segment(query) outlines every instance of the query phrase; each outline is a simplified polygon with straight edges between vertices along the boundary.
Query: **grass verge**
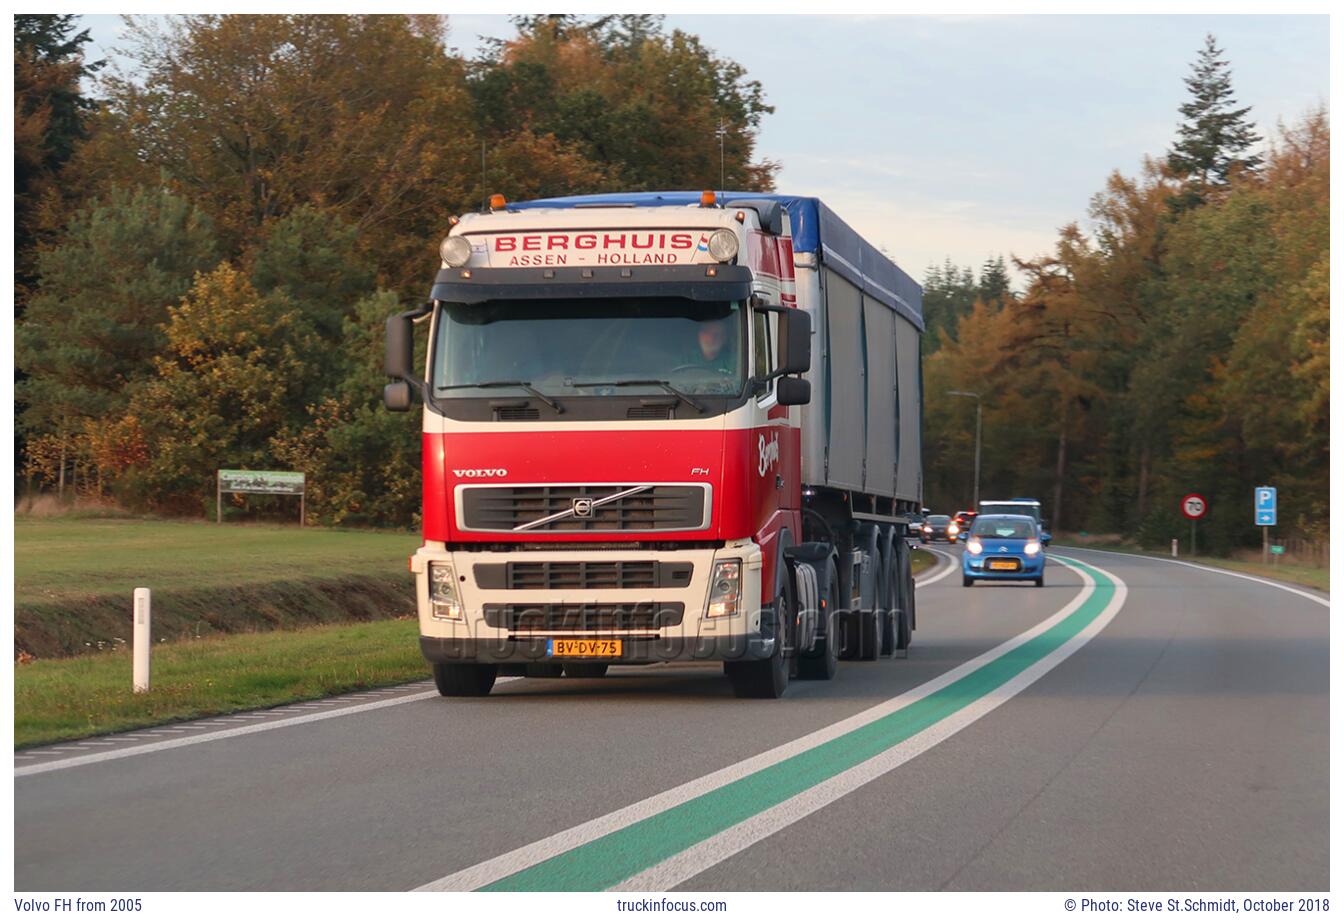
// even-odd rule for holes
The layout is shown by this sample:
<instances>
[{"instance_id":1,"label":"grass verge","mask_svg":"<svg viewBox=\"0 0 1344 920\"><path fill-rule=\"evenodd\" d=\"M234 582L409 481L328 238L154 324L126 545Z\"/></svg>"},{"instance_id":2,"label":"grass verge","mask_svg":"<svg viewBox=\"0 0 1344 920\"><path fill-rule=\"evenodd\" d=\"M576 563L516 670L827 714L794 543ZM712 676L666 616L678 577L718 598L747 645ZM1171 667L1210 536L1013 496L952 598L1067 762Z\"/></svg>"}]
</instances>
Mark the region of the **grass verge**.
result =
<instances>
[{"instance_id":1,"label":"grass verge","mask_svg":"<svg viewBox=\"0 0 1344 920\"><path fill-rule=\"evenodd\" d=\"M427 677L429 672L418 647L418 622L413 618L285 631L224 636L160 645L153 650L150 693L136 694L131 691L131 656L125 651L102 652L65 659L36 661L14 668L15 744L18 748L323 697L361 689L398 684Z\"/></svg>"},{"instance_id":2,"label":"grass verge","mask_svg":"<svg viewBox=\"0 0 1344 920\"><path fill-rule=\"evenodd\" d=\"M911 554L911 568L913 575L917 577L921 573L934 567L938 560L936 556L928 552L914 549Z\"/></svg>"},{"instance_id":3,"label":"grass verge","mask_svg":"<svg viewBox=\"0 0 1344 920\"><path fill-rule=\"evenodd\" d=\"M154 637L172 639L404 616L415 610L406 560L420 542L416 535L396 532L326 530L268 525L219 525L195 521L71 517L47 518L18 516L15 521L15 649L43 660L123 645L129 638L131 594L140 585L153 589Z\"/></svg>"},{"instance_id":4,"label":"grass verge","mask_svg":"<svg viewBox=\"0 0 1344 920\"><path fill-rule=\"evenodd\" d=\"M1268 564L1216 557L1194 556L1180 556L1178 560L1257 576L1312 588L1329 593L1330 568L1288 564ZM1056 548L1095 549L1154 558L1170 558L1169 554L1148 552L1130 545L1120 544L1116 545L1091 543L1075 546L1055 543Z\"/></svg>"}]
</instances>

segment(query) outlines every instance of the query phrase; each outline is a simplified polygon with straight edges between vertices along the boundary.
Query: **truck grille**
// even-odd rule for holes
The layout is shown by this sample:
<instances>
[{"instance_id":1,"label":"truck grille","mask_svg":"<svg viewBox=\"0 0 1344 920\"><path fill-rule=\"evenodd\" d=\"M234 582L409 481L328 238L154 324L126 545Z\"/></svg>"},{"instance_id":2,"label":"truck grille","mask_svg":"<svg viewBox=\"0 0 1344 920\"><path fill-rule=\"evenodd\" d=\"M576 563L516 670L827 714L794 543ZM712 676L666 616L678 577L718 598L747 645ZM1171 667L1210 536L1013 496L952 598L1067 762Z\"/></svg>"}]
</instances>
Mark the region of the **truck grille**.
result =
<instances>
[{"instance_id":1,"label":"truck grille","mask_svg":"<svg viewBox=\"0 0 1344 920\"><path fill-rule=\"evenodd\" d=\"M483 531L580 532L695 530L707 527L709 514L708 487L700 485L543 485L539 486L459 486L461 523L464 529ZM574 513L576 501L591 503L589 516L581 517ZM611 497L627 490L632 493L618 498Z\"/></svg>"},{"instance_id":2,"label":"truck grille","mask_svg":"<svg viewBox=\"0 0 1344 920\"><path fill-rule=\"evenodd\" d=\"M485 604L483 610L485 621L491 627L519 631L573 630L590 631L642 629L652 630L681 624L684 614L684 603L647 602L630 604Z\"/></svg>"},{"instance_id":3,"label":"truck grille","mask_svg":"<svg viewBox=\"0 0 1344 920\"><path fill-rule=\"evenodd\" d=\"M489 590L637 589L682 588L689 586L694 566L688 562L665 563L654 560L629 561L549 561L476 564L473 570L478 587Z\"/></svg>"}]
</instances>

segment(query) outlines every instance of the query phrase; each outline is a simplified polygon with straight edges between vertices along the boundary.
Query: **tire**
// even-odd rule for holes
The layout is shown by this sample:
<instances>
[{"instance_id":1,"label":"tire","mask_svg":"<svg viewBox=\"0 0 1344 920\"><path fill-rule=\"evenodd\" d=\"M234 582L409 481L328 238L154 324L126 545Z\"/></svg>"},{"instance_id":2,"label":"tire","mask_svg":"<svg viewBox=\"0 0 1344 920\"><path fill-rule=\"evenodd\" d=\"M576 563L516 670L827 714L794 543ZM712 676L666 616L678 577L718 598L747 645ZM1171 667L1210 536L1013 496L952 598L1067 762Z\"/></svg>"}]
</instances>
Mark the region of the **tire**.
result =
<instances>
[{"instance_id":1,"label":"tire","mask_svg":"<svg viewBox=\"0 0 1344 920\"><path fill-rule=\"evenodd\" d=\"M824 570L820 573L819 584L825 585L821 592L822 608L819 615L825 619L824 636L814 648L800 656L798 673L799 679L820 680L832 680L838 668L838 655L840 643L838 634L839 619L834 613L839 592L838 576L833 560L828 559Z\"/></svg>"},{"instance_id":2,"label":"tire","mask_svg":"<svg viewBox=\"0 0 1344 920\"><path fill-rule=\"evenodd\" d=\"M962 583L963 587L972 587L974 580L971 576L963 575Z\"/></svg>"},{"instance_id":3,"label":"tire","mask_svg":"<svg viewBox=\"0 0 1344 920\"><path fill-rule=\"evenodd\" d=\"M880 656L891 657L898 648L897 642L903 608L900 595L900 580L901 568L899 560L899 548L894 542L891 547L891 552L896 558L888 558L884 564L882 581L883 587L880 592L881 626Z\"/></svg>"},{"instance_id":4,"label":"tire","mask_svg":"<svg viewBox=\"0 0 1344 920\"><path fill-rule=\"evenodd\" d=\"M605 662L568 662L563 665L564 675L569 678L580 679L599 679L606 675L609 665Z\"/></svg>"},{"instance_id":5,"label":"tire","mask_svg":"<svg viewBox=\"0 0 1344 920\"><path fill-rule=\"evenodd\" d=\"M525 668L525 676L529 678L540 678L547 679L563 677L565 667L562 663L546 661L539 662L528 662Z\"/></svg>"},{"instance_id":6,"label":"tire","mask_svg":"<svg viewBox=\"0 0 1344 920\"><path fill-rule=\"evenodd\" d=\"M724 662L724 672L738 698L777 699L783 696L789 680L789 659L784 653L784 619L780 614L778 599L770 614L775 617L775 644L773 652L769 658L761 660Z\"/></svg>"},{"instance_id":7,"label":"tire","mask_svg":"<svg viewBox=\"0 0 1344 920\"><path fill-rule=\"evenodd\" d=\"M432 664L434 680L440 695L446 697L481 697L489 694L495 682L497 674L497 666L472 663L438 662Z\"/></svg>"},{"instance_id":8,"label":"tire","mask_svg":"<svg viewBox=\"0 0 1344 920\"><path fill-rule=\"evenodd\" d=\"M1034 579L1035 586L1039 588L1044 586L1044 577L1043 575Z\"/></svg>"}]
</instances>

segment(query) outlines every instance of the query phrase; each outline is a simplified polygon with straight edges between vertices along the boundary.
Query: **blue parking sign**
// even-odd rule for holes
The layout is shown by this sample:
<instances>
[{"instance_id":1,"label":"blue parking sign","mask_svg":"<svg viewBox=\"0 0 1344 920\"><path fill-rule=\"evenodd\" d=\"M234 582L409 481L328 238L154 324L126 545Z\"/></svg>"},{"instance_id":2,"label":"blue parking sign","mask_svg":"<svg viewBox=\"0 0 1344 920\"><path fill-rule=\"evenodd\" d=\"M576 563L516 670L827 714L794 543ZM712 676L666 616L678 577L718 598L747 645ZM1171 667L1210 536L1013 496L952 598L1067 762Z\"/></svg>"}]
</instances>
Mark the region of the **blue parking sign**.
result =
<instances>
[{"instance_id":1,"label":"blue parking sign","mask_svg":"<svg viewBox=\"0 0 1344 920\"><path fill-rule=\"evenodd\" d=\"M1260 526L1277 526L1277 488L1269 486L1260 486L1255 488L1254 501L1255 525Z\"/></svg>"}]
</instances>

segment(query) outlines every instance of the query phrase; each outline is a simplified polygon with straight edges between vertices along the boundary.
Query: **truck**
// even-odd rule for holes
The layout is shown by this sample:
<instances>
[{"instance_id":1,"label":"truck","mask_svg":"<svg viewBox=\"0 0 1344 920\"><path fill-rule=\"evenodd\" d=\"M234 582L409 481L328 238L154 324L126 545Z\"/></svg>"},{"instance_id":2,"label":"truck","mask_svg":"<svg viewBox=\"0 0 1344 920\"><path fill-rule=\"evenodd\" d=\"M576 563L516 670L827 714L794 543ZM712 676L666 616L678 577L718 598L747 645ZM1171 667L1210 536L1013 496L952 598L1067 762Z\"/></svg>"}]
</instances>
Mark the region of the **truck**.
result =
<instances>
[{"instance_id":1,"label":"truck","mask_svg":"<svg viewBox=\"0 0 1344 920\"><path fill-rule=\"evenodd\" d=\"M1053 538L1049 530L1049 521L1042 516L1041 504L1039 500L1029 497L1016 497L1006 500L988 500L979 502L979 514L1019 514L1031 516L1041 530L1041 542L1048 546Z\"/></svg>"},{"instance_id":2,"label":"truck","mask_svg":"<svg viewBox=\"0 0 1344 920\"><path fill-rule=\"evenodd\" d=\"M905 657L918 621L906 526L921 507L922 288L816 197L706 191L615 193L515 202L496 194L482 211L455 218L440 246L440 266L427 302L387 320L384 405L397 412L422 400L423 544L412 558L422 652L443 696L486 696L501 674L598 679L613 665L719 661L737 697L780 698L792 679L832 679L839 661ZM427 327L425 360L416 366L416 326Z\"/></svg>"}]
</instances>

